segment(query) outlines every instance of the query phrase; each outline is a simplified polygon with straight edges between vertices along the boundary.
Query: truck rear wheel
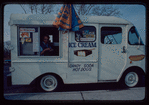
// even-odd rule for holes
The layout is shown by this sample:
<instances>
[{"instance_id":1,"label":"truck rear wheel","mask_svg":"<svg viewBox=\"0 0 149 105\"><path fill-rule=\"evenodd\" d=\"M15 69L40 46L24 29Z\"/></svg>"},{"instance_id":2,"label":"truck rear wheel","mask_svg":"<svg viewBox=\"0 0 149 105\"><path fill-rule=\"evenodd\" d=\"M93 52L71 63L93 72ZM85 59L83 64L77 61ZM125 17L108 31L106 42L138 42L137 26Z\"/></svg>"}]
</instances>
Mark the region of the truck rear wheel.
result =
<instances>
[{"instance_id":1,"label":"truck rear wheel","mask_svg":"<svg viewBox=\"0 0 149 105\"><path fill-rule=\"evenodd\" d=\"M58 84L59 86L58 80L55 76L48 74L49 75L45 75L42 77L41 78L39 82L38 81L39 85L40 90L48 92L56 91L58 88Z\"/></svg>"}]
</instances>

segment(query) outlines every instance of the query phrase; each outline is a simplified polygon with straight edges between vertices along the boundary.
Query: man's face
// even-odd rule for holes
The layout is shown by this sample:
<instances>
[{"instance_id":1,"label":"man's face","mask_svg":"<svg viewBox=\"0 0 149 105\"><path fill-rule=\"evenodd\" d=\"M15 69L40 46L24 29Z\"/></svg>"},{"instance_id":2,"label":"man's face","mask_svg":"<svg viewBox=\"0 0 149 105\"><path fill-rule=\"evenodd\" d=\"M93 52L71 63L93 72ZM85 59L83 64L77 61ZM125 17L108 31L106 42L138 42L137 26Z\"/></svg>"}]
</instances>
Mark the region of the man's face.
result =
<instances>
[{"instance_id":1,"label":"man's face","mask_svg":"<svg viewBox=\"0 0 149 105\"><path fill-rule=\"evenodd\" d=\"M49 40L49 39L46 35L43 40L45 44L47 44Z\"/></svg>"}]
</instances>

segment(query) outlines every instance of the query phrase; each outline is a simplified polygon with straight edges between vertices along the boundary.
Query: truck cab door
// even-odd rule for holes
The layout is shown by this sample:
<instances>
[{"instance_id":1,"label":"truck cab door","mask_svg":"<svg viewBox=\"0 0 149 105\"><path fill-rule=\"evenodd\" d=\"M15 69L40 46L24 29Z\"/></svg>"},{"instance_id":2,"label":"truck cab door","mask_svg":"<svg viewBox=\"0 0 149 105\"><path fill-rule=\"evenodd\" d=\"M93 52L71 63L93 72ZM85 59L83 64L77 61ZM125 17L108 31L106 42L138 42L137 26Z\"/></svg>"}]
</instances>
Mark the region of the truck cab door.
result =
<instances>
[{"instance_id":1,"label":"truck cab door","mask_svg":"<svg viewBox=\"0 0 149 105\"><path fill-rule=\"evenodd\" d=\"M125 25L100 25L100 41L100 46L99 46L101 50L99 52L100 56L101 56L99 64L99 76L98 80L110 80L116 81L121 72L124 68L127 60L126 55L127 54L126 51L126 30Z\"/></svg>"}]
</instances>

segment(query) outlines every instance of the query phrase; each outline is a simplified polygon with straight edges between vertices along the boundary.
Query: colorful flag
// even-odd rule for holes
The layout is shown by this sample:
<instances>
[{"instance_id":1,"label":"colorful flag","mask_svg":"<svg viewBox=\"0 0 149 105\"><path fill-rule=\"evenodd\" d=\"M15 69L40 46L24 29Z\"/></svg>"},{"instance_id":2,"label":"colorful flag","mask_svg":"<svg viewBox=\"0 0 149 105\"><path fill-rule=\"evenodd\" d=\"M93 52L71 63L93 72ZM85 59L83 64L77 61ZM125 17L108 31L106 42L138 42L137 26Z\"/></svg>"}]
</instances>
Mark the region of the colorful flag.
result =
<instances>
[{"instance_id":1,"label":"colorful flag","mask_svg":"<svg viewBox=\"0 0 149 105\"><path fill-rule=\"evenodd\" d=\"M76 13L74 8L72 4L64 4L61 8L54 22L53 23L54 26L58 28L58 30L65 30L63 31L67 30L74 31L78 31L81 27L82 29L83 25L80 19Z\"/></svg>"}]
</instances>

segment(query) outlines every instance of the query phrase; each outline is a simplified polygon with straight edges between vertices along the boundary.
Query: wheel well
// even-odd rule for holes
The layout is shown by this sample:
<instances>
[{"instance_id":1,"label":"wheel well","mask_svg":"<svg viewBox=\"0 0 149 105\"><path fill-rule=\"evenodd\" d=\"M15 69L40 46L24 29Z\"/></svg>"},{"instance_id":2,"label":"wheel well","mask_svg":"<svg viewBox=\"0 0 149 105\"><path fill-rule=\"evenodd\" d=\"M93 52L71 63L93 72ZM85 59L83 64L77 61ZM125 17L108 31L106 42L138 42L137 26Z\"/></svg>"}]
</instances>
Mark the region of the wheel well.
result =
<instances>
[{"instance_id":1,"label":"wheel well","mask_svg":"<svg viewBox=\"0 0 149 105\"><path fill-rule=\"evenodd\" d=\"M41 75L34 79L30 84L31 85L35 85L41 78L42 77L49 74L54 76L61 82L59 83L64 83L62 79L58 74L52 73L45 73Z\"/></svg>"},{"instance_id":2,"label":"wheel well","mask_svg":"<svg viewBox=\"0 0 149 105\"><path fill-rule=\"evenodd\" d=\"M125 70L125 72L133 71L141 73L143 75L145 75L145 73L142 68L141 68L137 66L132 66L134 67L130 67Z\"/></svg>"},{"instance_id":3,"label":"wheel well","mask_svg":"<svg viewBox=\"0 0 149 105\"><path fill-rule=\"evenodd\" d=\"M133 71L139 73L141 75L145 75L145 73L142 68L141 68L137 66L132 66L134 67L130 67L125 70L122 75L120 79L121 80L125 74L131 71Z\"/></svg>"}]
</instances>

